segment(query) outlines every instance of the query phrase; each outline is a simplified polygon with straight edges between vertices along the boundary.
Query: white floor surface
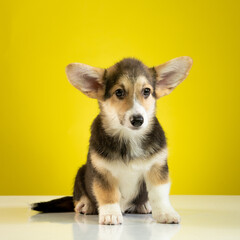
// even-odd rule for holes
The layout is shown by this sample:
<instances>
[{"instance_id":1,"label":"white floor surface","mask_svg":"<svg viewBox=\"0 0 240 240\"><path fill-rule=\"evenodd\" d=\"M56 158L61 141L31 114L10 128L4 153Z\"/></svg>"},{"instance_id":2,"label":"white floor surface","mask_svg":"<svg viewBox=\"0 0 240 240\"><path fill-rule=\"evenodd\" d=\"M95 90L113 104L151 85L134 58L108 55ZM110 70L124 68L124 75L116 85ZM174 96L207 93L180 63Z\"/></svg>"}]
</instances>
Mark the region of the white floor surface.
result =
<instances>
[{"instance_id":1,"label":"white floor surface","mask_svg":"<svg viewBox=\"0 0 240 240\"><path fill-rule=\"evenodd\" d=\"M180 195L171 197L172 204L179 213L182 219L181 224L157 224L152 218L151 214L144 215L134 214L128 214L124 215L124 221L123 225L111 226L98 225L98 216L86 216L73 213L54 213L42 214L29 210L29 204L38 201L46 201L57 197L55 196L0 196L0 239L5 240L22 239L26 240L30 239L37 240L62 240L60 239L69 240L73 239L76 240L121 240L148 240L152 239L167 240L201 240L224 240L240 240L240 196L191 196Z\"/></svg>"}]
</instances>

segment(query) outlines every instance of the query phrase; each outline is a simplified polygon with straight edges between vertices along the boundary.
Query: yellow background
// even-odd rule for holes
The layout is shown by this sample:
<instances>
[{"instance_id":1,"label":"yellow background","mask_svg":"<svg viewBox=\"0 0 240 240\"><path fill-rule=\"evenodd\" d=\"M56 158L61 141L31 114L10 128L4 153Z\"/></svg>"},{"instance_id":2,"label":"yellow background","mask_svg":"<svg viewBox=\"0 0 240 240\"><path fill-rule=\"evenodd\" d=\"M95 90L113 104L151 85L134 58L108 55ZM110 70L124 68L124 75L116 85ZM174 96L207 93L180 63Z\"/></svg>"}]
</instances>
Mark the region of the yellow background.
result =
<instances>
[{"instance_id":1,"label":"yellow background","mask_svg":"<svg viewBox=\"0 0 240 240\"><path fill-rule=\"evenodd\" d=\"M42 194L59 195L71 194L74 179L77 169L86 161L90 124L98 112L97 102L84 96L69 84L65 75L65 66L72 62L80 62L99 67L108 67L125 57L137 57L149 66L157 65L176 57L185 55L193 57L194 63L189 77L170 95L159 100L157 115L167 135L169 146L169 161L172 183L171 194L240 194L240 148L239 144L240 128L240 93L240 34L239 30L240 18L239 1L186 0L158 1L112 1L108 0L96 1L81 0L55 1L47 0L39 1L1 1L0 25L1 29L0 47L1 75L0 100L1 105L0 166L0 195L15 195Z\"/></svg>"}]
</instances>

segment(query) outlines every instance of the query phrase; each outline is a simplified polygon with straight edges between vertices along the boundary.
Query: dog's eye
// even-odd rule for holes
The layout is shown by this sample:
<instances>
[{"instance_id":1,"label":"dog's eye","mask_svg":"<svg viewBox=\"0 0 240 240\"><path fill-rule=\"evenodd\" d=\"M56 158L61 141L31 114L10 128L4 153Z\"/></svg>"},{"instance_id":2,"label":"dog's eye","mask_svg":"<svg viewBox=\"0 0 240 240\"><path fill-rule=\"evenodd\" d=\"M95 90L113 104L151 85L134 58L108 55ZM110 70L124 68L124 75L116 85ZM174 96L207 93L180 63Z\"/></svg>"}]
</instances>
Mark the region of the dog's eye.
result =
<instances>
[{"instance_id":1,"label":"dog's eye","mask_svg":"<svg viewBox=\"0 0 240 240\"><path fill-rule=\"evenodd\" d=\"M143 94L144 98L147 98L150 94L151 92L150 88L144 88L143 90Z\"/></svg>"},{"instance_id":2,"label":"dog's eye","mask_svg":"<svg viewBox=\"0 0 240 240\"><path fill-rule=\"evenodd\" d=\"M125 95L125 91L122 89L118 89L115 91L115 94L119 99L123 99Z\"/></svg>"}]
</instances>

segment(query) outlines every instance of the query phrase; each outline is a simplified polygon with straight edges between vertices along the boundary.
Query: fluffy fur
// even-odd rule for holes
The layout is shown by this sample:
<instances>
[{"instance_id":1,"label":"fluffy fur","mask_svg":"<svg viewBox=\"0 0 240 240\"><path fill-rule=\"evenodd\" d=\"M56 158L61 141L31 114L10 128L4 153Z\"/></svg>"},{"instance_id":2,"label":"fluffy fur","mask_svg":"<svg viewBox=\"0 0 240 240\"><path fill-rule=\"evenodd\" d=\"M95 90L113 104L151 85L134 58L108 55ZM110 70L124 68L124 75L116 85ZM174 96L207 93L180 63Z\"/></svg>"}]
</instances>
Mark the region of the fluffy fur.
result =
<instances>
[{"instance_id":1,"label":"fluffy fur","mask_svg":"<svg viewBox=\"0 0 240 240\"><path fill-rule=\"evenodd\" d=\"M73 198L69 197L44 203L33 204L33 209L44 212L51 212L73 210L85 214L99 214L99 224L119 224L123 222L122 213L152 213L155 220L161 223L180 223L180 217L170 204L169 197L170 184L167 160L167 146L164 132L155 115L156 99L168 94L180 83L185 79L193 63L190 57L180 57L155 67L149 68L138 60L131 58L125 59L107 69L96 68L84 64L76 63L67 66L66 71L70 83L87 96L97 99L100 107L100 113L93 122L91 129L91 135L87 163L80 168L75 179Z\"/></svg>"}]
</instances>

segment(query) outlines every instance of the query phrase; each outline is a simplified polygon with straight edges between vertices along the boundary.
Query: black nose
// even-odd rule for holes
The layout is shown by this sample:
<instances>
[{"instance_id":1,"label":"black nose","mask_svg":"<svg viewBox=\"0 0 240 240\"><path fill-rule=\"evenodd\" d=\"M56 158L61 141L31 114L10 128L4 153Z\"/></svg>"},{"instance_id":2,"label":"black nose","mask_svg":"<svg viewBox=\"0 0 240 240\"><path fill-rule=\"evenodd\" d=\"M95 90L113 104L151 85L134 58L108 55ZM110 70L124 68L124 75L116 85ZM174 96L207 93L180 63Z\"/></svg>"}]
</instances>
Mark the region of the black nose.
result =
<instances>
[{"instance_id":1,"label":"black nose","mask_svg":"<svg viewBox=\"0 0 240 240\"><path fill-rule=\"evenodd\" d=\"M132 115L134 116L130 117L130 121L133 126L135 127L139 127L143 124L144 120L142 116L140 115Z\"/></svg>"}]
</instances>

